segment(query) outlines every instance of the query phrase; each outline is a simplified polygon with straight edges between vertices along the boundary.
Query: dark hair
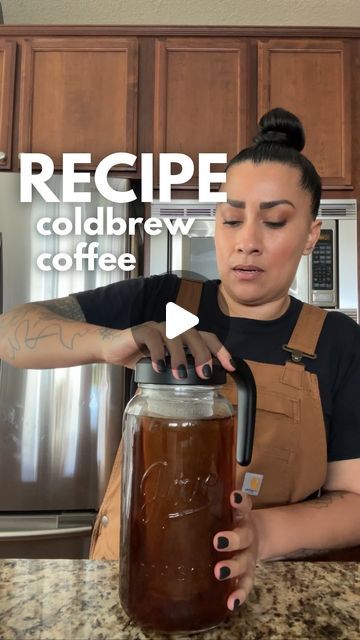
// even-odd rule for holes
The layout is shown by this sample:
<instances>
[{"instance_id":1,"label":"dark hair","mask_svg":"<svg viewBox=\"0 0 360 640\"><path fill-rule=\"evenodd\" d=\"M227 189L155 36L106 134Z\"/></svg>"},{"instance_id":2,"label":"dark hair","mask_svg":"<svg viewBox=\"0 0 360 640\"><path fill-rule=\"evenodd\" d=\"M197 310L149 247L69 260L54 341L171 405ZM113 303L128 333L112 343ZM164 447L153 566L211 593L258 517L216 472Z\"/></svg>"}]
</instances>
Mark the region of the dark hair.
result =
<instances>
[{"instance_id":1,"label":"dark hair","mask_svg":"<svg viewBox=\"0 0 360 640\"><path fill-rule=\"evenodd\" d=\"M316 218L320 204L321 192L321 179L313 165L301 152L305 144L305 136L302 123L295 115L281 108L274 108L262 116L258 124L259 130L250 147L244 149L229 161L227 169L233 165L250 160L255 164L266 162L277 162L289 165L299 169L301 176L300 185L311 193L312 201L312 217Z\"/></svg>"}]
</instances>

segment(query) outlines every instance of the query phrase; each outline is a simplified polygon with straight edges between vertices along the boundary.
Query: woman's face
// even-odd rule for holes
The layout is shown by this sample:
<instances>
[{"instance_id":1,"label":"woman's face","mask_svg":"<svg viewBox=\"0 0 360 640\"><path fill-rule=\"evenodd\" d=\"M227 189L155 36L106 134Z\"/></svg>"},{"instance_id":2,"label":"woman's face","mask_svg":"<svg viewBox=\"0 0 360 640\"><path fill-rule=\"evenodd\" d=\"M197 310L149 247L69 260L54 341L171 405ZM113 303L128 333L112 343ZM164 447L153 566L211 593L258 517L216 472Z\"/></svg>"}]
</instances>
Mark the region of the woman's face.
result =
<instances>
[{"instance_id":1,"label":"woman's face","mask_svg":"<svg viewBox=\"0 0 360 640\"><path fill-rule=\"evenodd\" d=\"M232 166L228 171L226 183L223 188L227 193L227 202L218 205L216 219L215 242L219 275L222 282L221 288L230 309L236 308L236 304L258 306L286 299L300 260L301 255L310 253L319 236L321 223L312 219L311 212L311 194L300 186L300 173L296 168L276 162L268 162L256 165L249 160Z\"/></svg>"}]
</instances>

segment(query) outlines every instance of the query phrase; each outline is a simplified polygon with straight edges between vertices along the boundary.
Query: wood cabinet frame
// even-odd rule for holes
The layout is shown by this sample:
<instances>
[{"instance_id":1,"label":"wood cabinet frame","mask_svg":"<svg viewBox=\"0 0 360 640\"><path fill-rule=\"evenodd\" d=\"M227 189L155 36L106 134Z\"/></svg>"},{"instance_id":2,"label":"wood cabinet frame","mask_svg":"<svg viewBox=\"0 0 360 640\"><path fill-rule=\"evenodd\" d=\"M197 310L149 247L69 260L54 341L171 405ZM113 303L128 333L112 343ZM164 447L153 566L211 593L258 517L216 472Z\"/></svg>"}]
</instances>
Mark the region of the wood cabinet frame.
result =
<instances>
[{"instance_id":1,"label":"wood cabinet frame","mask_svg":"<svg viewBox=\"0 0 360 640\"><path fill-rule=\"evenodd\" d=\"M32 151L33 84L34 78L34 57L37 52L52 52L56 51L65 52L79 51L99 52L104 51L125 52L127 57L127 87L126 122L125 126L126 134L126 149L118 149L118 151L126 151L137 156L138 99L138 51L137 40L133 38L38 38L25 40L23 44L23 56L21 70L19 132L19 153ZM77 167L86 169L97 168L92 158L92 164L80 165ZM136 172L136 162L133 167L126 166L126 171ZM62 169L59 165L55 163L55 169Z\"/></svg>"},{"instance_id":2,"label":"wood cabinet frame","mask_svg":"<svg viewBox=\"0 0 360 640\"><path fill-rule=\"evenodd\" d=\"M272 107L270 93L271 56L275 53L300 52L339 54L341 62L341 83L342 87L341 94L341 142L341 171L339 176L333 177L324 177L324 188L341 188L345 186L351 187L352 182L351 159L351 93L350 89L351 77L350 52L348 45L344 41L328 40L321 41L307 40L277 40L259 41L258 78L258 86L263 89L258 94L258 118Z\"/></svg>"},{"instance_id":3,"label":"wood cabinet frame","mask_svg":"<svg viewBox=\"0 0 360 640\"><path fill-rule=\"evenodd\" d=\"M236 149L235 153L245 146L249 141L248 137L249 125L249 115L247 107L247 97L249 92L248 81L248 47L246 42L239 39L179 38L167 38L165 39L157 39L155 43L155 78L154 101L154 155L167 149L166 131L167 125L167 73L168 55L174 52L194 53L198 52L217 53L234 53L238 58L239 75L237 81L237 104L239 105L237 126Z\"/></svg>"},{"instance_id":4,"label":"wood cabinet frame","mask_svg":"<svg viewBox=\"0 0 360 640\"><path fill-rule=\"evenodd\" d=\"M1 76L2 80L0 94L0 151L4 153L5 157L0 160L0 169L10 169L12 162L12 142L14 115L13 113L14 101L15 77L16 51L16 42L0 39L0 51L2 55L2 71Z\"/></svg>"}]
</instances>

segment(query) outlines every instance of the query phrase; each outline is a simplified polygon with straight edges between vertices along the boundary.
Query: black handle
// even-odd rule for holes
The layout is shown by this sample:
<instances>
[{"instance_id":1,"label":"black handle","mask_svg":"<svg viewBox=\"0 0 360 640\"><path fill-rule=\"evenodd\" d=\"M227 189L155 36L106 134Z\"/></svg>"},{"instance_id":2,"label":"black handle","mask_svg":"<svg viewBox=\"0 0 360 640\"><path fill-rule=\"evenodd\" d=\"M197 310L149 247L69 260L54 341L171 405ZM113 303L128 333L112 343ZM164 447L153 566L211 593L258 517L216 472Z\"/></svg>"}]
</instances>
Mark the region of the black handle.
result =
<instances>
[{"instance_id":1,"label":"black handle","mask_svg":"<svg viewBox=\"0 0 360 640\"><path fill-rule=\"evenodd\" d=\"M255 429L256 407L256 386L254 377L250 368L245 361L239 358L231 357L236 370L230 374L237 384L237 393L238 397L237 408L237 434L236 457L237 462L243 466L248 466L251 462Z\"/></svg>"}]
</instances>

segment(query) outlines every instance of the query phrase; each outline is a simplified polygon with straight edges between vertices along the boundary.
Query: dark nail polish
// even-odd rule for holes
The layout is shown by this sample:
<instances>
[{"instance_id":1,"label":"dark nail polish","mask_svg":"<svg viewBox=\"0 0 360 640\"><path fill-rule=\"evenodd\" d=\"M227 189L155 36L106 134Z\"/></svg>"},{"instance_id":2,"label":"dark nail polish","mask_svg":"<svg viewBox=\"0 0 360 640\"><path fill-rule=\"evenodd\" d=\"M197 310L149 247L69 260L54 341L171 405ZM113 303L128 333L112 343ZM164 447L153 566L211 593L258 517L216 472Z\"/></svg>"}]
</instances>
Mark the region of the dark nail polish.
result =
<instances>
[{"instance_id":1,"label":"dark nail polish","mask_svg":"<svg viewBox=\"0 0 360 640\"><path fill-rule=\"evenodd\" d=\"M224 536L220 536L217 541L217 548L219 549L223 549L228 547L229 546L229 542L228 538Z\"/></svg>"},{"instance_id":2,"label":"dark nail polish","mask_svg":"<svg viewBox=\"0 0 360 640\"><path fill-rule=\"evenodd\" d=\"M240 504L242 502L243 498L241 494L237 492L235 492L234 495L234 499L235 503Z\"/></svg>"},{"instance_id":3,"label":"dark nail polish","mask_svg":"<svg viewBox=\"0 0 360 640\"><path fill-rule=\"evenodd\" d=\"M212 370L209 364L205 364L202 368L202 372L203 374L206 378L210 378L212 374Z\"/></svg>"},{"instance_id":4,"label":"dark nail polish","mask_svg":"<svg viewBox=\"0 0 360 640\"><path fill-rule=\"evenodd\" d=\"M185 365L184 366L183 364L178 366L177 371L179 375L180 378L183 379L187 377L187 371Z\"/></svg>"},{"instance_id":5,"label":"dark nail polish","mask_svg":"<svg viewBox=\"0 0 360 640\"><path fill-rule=\"evenodd\" d=\"M221 580L225 579L229 577L231 572L229 568L230 567L224 566L220 568L220 578Z\"/></svg>"},{"instance_id":6,"label":"dark nail polish","mask_svg":"<svg viewBox=\"0 0 360 640\"><path fill-rule=\"evenodd\" d=\"M164 372L166 371L166 364L164 360L162 359L161 359L157 361L157 365L159 372L163 373Z\"/></svg>"},{"instance_id":7,"label":"dark nail polish","mask_svg":"<svg viewBox=\"0 0 360 640\"><path fill-rule=\"evenodd\" d=\"M233 366L235 368L236 368L236 364L234 360L231 358L230 357L230 361L229 361L232 367Z\"/></svg>"},{"instance_id":8,"label":"dark nail polish","mask_svg":"<svg viewBox=\"0 0 360 640\"><path fill-rule=\"evenodd\" d=\"M233 610L239 607L240 605L241 604L239 599L237 598L236 598L233 603Z\"/></svg>"}]
</instances>

